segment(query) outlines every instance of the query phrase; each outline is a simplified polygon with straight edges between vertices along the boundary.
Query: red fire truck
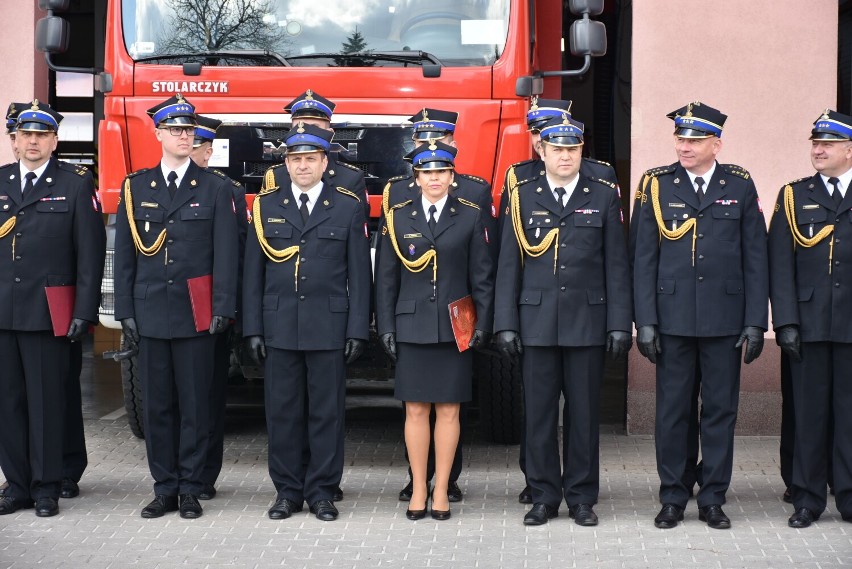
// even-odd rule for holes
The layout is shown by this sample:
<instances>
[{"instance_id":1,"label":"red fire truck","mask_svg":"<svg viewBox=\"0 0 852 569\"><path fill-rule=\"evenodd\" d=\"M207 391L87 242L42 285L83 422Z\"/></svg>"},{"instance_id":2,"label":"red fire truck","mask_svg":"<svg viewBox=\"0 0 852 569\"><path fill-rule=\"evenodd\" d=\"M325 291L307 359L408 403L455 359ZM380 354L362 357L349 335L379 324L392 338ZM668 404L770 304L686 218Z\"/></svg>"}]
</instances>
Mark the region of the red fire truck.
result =
<instances>
[{"instance_id":1,"label":"red fire truck","mask_svg":"<svg viewBox=\"0 0 852 569\"><path fill-rule=\"evenodd\" d=\"M458 170L491 180L496 201L507 166L531 155L524 117L533 93L559 99L559 75L584 73L592 56L604 53L606 42L603 25L588 18L601 12L604 0L570 0L571 11L583 17L571 26L571 52L586 57L583 70L557 71L561 64L563 2L555 0L323 0L110 0L107 7L104 70L95 70L97 89L104 93L103 119L98 127L99 189L105 212L113 221L122 181L129 172L158 163L160 153L146 109L176 93L184 94L202 114L222 120L210 164L246 186L249 206L267 168L283 161L282 139L291 125L283 106L308 88L335 102L334 140L365 174L373 219L378 216L382 190L388 178L409 172L401 157L414 147L407 118L426 106L457 111ZM517 369L496 357L478 355L477 374L481 423L491 439L515 443L520 429L521 392ZM67 48L68 25L54 13L67 8L69 0L39 0L49 15L37 24L37 47L49 55ZM129 421L135 435L143 436L140 389L133 359L123 362L122 373ZM108 249L100 323L119 329L112 315L113 301L111 253ZM355 376L381 378L393 375L383 356L375 351L365 362L372 372L354 371ZM259 375L258 370L243 367L247 378ZM83 70L50 66L63 72Z\"/></svg>"}]
</instances>

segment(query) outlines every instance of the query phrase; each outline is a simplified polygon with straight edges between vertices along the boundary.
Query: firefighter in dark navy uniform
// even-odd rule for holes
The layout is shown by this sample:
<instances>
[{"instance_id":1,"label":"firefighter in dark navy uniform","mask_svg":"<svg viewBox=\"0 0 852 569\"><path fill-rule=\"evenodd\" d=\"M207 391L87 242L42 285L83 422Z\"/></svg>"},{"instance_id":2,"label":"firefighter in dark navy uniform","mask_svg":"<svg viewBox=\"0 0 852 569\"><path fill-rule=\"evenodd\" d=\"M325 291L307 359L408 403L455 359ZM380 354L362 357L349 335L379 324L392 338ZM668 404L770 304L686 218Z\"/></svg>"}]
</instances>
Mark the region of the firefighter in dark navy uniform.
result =
<instances>
[{"instance_id":1,"label":"firefighter in dark navy uniform","mask_svg":"<svg viewBox=\"0 0 852 569\"><path fill-rule=\"evenodd\" d=\"M344 456L345 366L359 357L366 345L369 332L371 274L368 232L361 198L347 188L332 185L322 179L332 132L315 126L297 123L286 138L287 154L285 165L267 170L261 192L253 204L253 225L247 240L243 286L243 331L248 351L256 361L265 363L265 399L269 446L269 472L276 489L276 501L267 514L272 519L284 519L301 510L306 500L317 518L327 522L339 517L333 499L342 476ZM304 463L306 445L309 459Z\"/></svg>"},{"instance_id":2,"label":"firefighter in dark navy uniform","mask_svg":"<svg viewBox=\"0 0 852 569\"><path fill-rule=\"evenodd\" d=\"M715 159L722 146L720 137L727 116L709 106L696 101L668 115L675 121L675 147L680 162L649 171L646 189L648 201L640 208L634 258L634 298L638 348L656 367L656 451L662 509L654 520L658 528L674 528L681 519L691 490L684 481L692 408L696 391L696 368L700 369L702 404L700 434L704 481L698 494L699 519L715 529L726 529L732 525L722 509L731 478L733 459L733 438L738 406L742 345L747 344L744 360L748 364L761 354L768 315L768 294L766 226L754 184L748 172L736 165L718 164Z\"/></svg>"},{"instance_id":3,"label":"firefighter in dark navy uniform","mask_svg":"<svg viewBox=\"0 0 852 569\"><path fill-rule=\"evenodd\" d=\"M0 417L4 418L0 435L0 467L10 483L0 501L0 516L35 504L37 517L56 516L62 489L64 434L68 381L80 379L69 375L73 341L80 340L97 320L105 247L105 234L91 174L86 168L61 162L50 156L57 146L57 131L63 116L35 100L18 112L15 146L19 161L0 168L0 303L0 394ZM70 326L54 336L55 324L52 317L59 317L57 306L48 307L47 287L74 287Z\"/></svg>"},{"instance_id":4,"label":"firefighter in dark navy uniform","mask_svg":"<svg viewBox=\"0 0 852 569\"><path fill-rule=\"evenodd\" d=\"M557 516L560 503L564 498L577 525L596 526L599 520L593 509L599 495L599 403L606 351L614 360L624 356L631 347L631 311L629 271L620 202L615 184L580 175L584 125L564 114L552 120L541 129L541 152L546 175L520 181L510 195L509 212L502 229L495 299L495 325L498 347L508 358L521 357L525 399L526 457L527 476L534 504L524 517L525 525L540 525ZM564 394L567 421L563 427L567 452L560 463L557 432L559 397Z\"/></svg>"},{"instance_id":5,"label":"firefighter in dark navy uniform","mask_svg":"<svg viewBox=\"0 0 852 569\"><path fill-rule=\"evenodd\" d=\"M560 118L565 112L569 117L572 101L566 100L542 99L534 97L527 113L526 120L533 152L535 157L512 165L506 172L501 189L497 228L499 232L502 228L502 218L508 214L509 198L511 193L520 181L527 180L545 175L545 167L540 155L540 129L554 118ZM583 156L580 168L580 177L603 180L618 187L618 183L614 169L607 163ZM526 479L526 434L522 423L519 457L519 466ZM531 504L533 500L528 482L517 498L520 503ZM567 420L562 421L567 424ZM562 441L567 444L567 440Z\"/></svg>"},{"instance_id":6,"label":"firefighter in dark navy uniform","mask_svg":"<svg viewBox=\"0 0 852 569\"><path fill-rule=\"evenodd\" d=\"M498 247L496 217L496 210L491 193L491 185L481 178L455 171L449 192L455 197L464 199L475 204L479 207L487 242L492 259L492 267L496 266ZM415 148L438 141L456 148L455 133L459 115L455 112L436 109L425 108L408 119L413 125ZM415 199L421 194L412 174L390 179L383 190L379 227L381 233L387 211L394 206L409 200ZM462 403L460 414L461 432L450 476L449 497L451 502L460 502L463 498L463 493L457 482L460 476L463 463L464 433L467 421L467 403ZM409 468L409 481L399 494L400 501L408 501L412 494L412 486L411 473ZM430 481L434 473L434 449L430 451L427 476ZM380 265L381 249L377 248L375 254L375 263L377 270Z\"/></svg>"},{"instance_id":7,"label":"firefighter in dark navy uniform","mask_svg":"<svg viewBox=\"0 0 852 569\"><path fill-rule=\"evenodd\" d=\"M215 334L222 334L235 316L238 263L238 233L231 182L223 175L199 167L190 159L196 123L195 108L178 94L149 110L164 155L155 167L134 172L124 180L118 211L115 241L115 315L130 346L138 348L139 375L142 380L147 457L154 484L155 498L141 512L142 517L155 518L178 509L182 518L198 518L203 514L198 499L203 487L202 472L205 464L210 427L210 395L213 378ZM210 288L194 285L210 278Z\"/></svg>"},{"instance_id":8,"label":"firefighter in dark navy uniform","mask_svg":"<svg viewBox=\"0 0 852 569\"><path fill-rule=\"evenodd\" d=\"M208 500L214 498L217 492L215 484L222 467L224 444L224 421L226 397L226 390L231 364L231 355L234 344L241 330L241 310L240 310L243 257L248 226L245 188L238 182L229 178L237 217L239 261L238 265L237 316L234 324L225 333L216 335L214 370L214 376L210 400L211 404L211 429L208 444L208 452L202 475L203 487L198 497L202 500ZM207 168L213 153L213 142L221 121L198 114L191 158L199 167ZM215 170L216 175L222 175L221 171Z\"/></svg>"},{"instance_id":9,"label":"firefighter in dark navy uniform","mask_svg":"<svg viewBox=\"0 0 852 569\"><path fill-rule=\"evenodd\" d=\"M788 183L779 193L769 232L770 274L770 295L777 343L789 358L794 418L794 433L791 498L796 510L787 522L790 527L805 528L820 517L827 504L828 461L826 440L834 433L833 465L836 508L844 521L852 522L852 395L849 369L852 364L852 295L846 291L852 280L852 173L852 117L826 109L815 122L811 135L811 161L817 174ZM831 408L834 412L832 428Z\"/></svg>"},{"instance_id":10,"label":"firefighter in dark navy uniform","mask_svg":"<svg viewBox=\"0 0 852 569\"><path fill-rule=\"evenodd\" d=\"M429 455L434 453L434 487L431 493L433 519L446 520L451 516L449 491L450 477L461 426L459 418L461 403L472 399L473 353L469 350L461 351L451 323L450 304L469 297L472 312L456 306L451 310L468 324L469 339L465 338L468 348L483 347L488 344L492 327L493 303L492 263L479 206L450 192L456 149L439 141L429 141L410 152L405 158L412 162L418 195L392 207L387 215L381 237L382 259L376 275L377 329L382 346L396 366L395 397L405 402L405 438L414 490L405 516L413 521L425 517L429 495ZM434 407L434 430L430 419Z\"/></svg>"}]
</instances>

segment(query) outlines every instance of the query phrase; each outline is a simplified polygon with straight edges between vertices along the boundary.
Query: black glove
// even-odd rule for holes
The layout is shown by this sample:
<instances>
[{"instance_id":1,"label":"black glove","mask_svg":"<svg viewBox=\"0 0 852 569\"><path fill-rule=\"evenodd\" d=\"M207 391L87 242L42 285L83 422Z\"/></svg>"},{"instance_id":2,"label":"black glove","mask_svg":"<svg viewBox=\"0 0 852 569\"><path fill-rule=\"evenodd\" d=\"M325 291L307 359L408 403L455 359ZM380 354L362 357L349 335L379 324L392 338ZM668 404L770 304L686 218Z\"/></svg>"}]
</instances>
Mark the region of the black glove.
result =
<instances>
[{"instance_id":1,"label":"black glove","mask_svg":"<svg viewBox=\"0 0 852 569\"><path fill-rule=\"evenodd\" d=\"M262 365L266 357L266 349L263 337L259 335L245 337L245 348L252 360L258 365Z\"/></svg>"},{"instance_id":2,"label":"black glove","mask_svg":"<svg viewBox=\"0 0 852 569\"><path fill-rule=\"evenodd\" d=\"M479 329L475 329L473 334L469 342L468 347L479 350L488 346L491 340L491 334L488 332Z\"/></svg>"},{"instance_id":3,"label":"black glove","mask_svg":"<svg viewBox=\"0 0 852 569\"><path fill-rule=\"evenodd\" d=\"M740 349L747 340L747 345L744 361L747 365L755 360L762 352L764 340L764 332L761 328L753 326L746 326L741 333L735 347Z\"/></svg>"},{"instance_id":4,"label":"black glove","mask_svg":"<svg viewBox=\"0 0 852 569\"><path fill-rule=\"evenodd\" d=\"M66 336L68 338L72 341L77 341L83 338L87 332L91 323L85 320L77 318L73 318Z\"/></svg>"},{"instance_id":5,"label":"black glove","mask_svg":"<svg viewBox=\"0 0 852 569\"><path fill-rule=\"evenodd\" d=\"M637 346L641 354L648 359L651 363L656 364L656 355L661 352L659 336L655 325L640 326L637 330Z\"/></svg>"},{"instance_id":6,"label":"black glove","mask_svg":"<svg viewBox=\"0 0 852 569\"><path fill-rule=\"evenodd\" d=\"M606 351L610 353L610 358L613 360L617 360L626 355L632 347L632 336L630 333L623 331L616 330L608 332L606 342Z\"/></svg>"},{"instance_id":7,"label":"black glove","mask_svg":"<svg viewBox=\"0 0 852 569\"><path fill-rule=\"evenodd\" d=\"M357 360L361 356L365 349L367 344L366 340L352 338L348 338L345 343L344 354L346 364L350 364Z\"/></svg>"},{"instance_id":8,"label":"black glove","mask_svg":"<svg viewBox=\"0 0 852 569\"><path fill-rule=\"evenodd\" d=\"M126 346L131 349L138 350L138 345L140 338L135 318L129 317L131 318L122 319L121 321L122 332L124 336Z\"/></svg>"},{"instance_id":9,"label":"black glove","mask_svg":"<svg viewBox=\"0 0 852 569\"><path fill-rule=\"evenodd\" d=\"M216 316L214 315L211 320L211 323L209 329L209 334L219 334L225 331L228 327L230 322L228 318L223 316Z\"/></svg>"},{"instance_id":10,"label":"black glove","mask_svg":"<svg viewBox=\"0 0 852 569\"><path fill-rule=\"evenodd\" d=\"M496 338L494 342L499 352L506 358L511 359L520 356L523 352L523 348L519 334L511 329L497 332Z\"/></svg>"},{"instance_id":11,"label":"black glove","mask_svg":"<svg viewBox=\"0 0 852 569\"><path fill-rule=\"evenodd\" d=\"M793 360L797 362L802 362L799 330L797 325L786 325L776 330L776 342L785 354Z\"/></svg>"},{"instance_id":12,"label":"black glove","mask_svg":"<svg viewBox=\"0 0 852 569\"><path fill-rule=\"evenodd\" d=\"M392 362L396 363L397 359L397 355L395 333L390 332L388 333L382 334L379 338L380 343L385 352Z\"/></svg>"}]
</instances>

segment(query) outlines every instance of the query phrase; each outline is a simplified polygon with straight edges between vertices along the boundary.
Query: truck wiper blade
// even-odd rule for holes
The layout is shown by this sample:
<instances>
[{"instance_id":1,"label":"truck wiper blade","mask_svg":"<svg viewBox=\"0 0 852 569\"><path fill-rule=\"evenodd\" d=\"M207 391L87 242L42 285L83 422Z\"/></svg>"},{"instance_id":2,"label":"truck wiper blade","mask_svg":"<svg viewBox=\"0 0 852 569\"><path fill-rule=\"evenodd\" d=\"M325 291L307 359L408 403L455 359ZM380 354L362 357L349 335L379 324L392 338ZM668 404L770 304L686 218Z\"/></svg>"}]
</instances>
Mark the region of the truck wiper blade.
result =
<instances>
[{"instance_id":1,"label":"truck wiper blade","mask_svg":"<svg viewBox=\"0 0 852 569\"><path fill-rule=\"evenodd\" d=\"M176 54L166 54L154 55L141 58L134 60L137 62L144 62L162 60L186 60L215 58L230 59L256 59L271 60L276 62L282 66L290 66L289 62L281 55L275 52L267 50L221 50L217 51L207 51Z\"/></svg>"},{"instance_id":2,"label":"truck wiper blade","mask_svg":"<svg viewBox=\"0 0 852 569\"><path fill-rule=\"evenodd\" d=\"M343 59L366 59L392 61L407 63L422 64L426 62L441 66L444 64L434 55L423 51L401 50L403 51L373 51L346 53L316 53L292 56L287 59L292 60L336 58Z\"/></svg>"}]
</instances>

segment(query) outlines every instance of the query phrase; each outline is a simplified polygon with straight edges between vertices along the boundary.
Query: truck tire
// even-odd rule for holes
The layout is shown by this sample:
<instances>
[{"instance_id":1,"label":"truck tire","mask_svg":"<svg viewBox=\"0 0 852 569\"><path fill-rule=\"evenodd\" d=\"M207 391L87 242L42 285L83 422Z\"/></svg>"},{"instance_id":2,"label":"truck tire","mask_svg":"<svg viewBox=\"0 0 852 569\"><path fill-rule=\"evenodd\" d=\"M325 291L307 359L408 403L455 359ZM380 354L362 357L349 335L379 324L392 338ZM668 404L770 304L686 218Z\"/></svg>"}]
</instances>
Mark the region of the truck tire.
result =
<instances>
[{"instance_id":1,"label":"truck tire","mask_svg":"<svg viewBox=\"0 0 852 569\"><path fill-rule=\"evenodd\" d=\"M516 360L509 361L501 356L476 352L474 356L474 378L478 385L480 408L480 424L485 438L496 443L505 444L519 444L523 418L523 397L521 377L520 362Z\"/></svg>"},{"instance_id":2,"label":"truck tire","mask_svg":"<svg viewBox=\"0 0 852 569\"><path fill-rule=\"evenodd\" d=\"M135 356L121 361L121 376L125 409L127 414L128 423L133 434L140 439L144 439L143 410L143 405L141 379L138 375L137 358ZM126 349L124 338L122 334L121 345L121 350Z\"/></svg>"}]
</instances>

